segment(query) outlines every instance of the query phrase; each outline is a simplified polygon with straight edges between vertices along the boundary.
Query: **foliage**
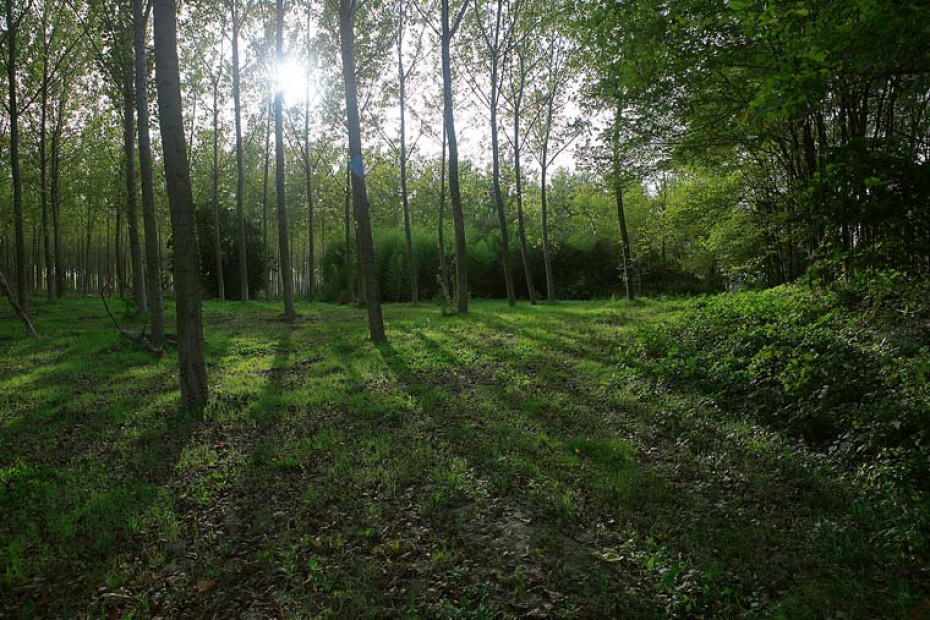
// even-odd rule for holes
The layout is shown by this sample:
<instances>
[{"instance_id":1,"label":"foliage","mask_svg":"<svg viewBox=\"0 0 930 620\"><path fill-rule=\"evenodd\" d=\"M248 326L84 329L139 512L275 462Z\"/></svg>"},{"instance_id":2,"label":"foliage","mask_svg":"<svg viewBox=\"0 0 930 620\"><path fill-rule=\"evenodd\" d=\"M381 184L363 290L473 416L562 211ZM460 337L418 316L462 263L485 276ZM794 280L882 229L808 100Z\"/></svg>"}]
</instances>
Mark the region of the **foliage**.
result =
<instances>
[{"instance_id":1,"label":"foliage","mask_svg":"<svg viewBox=\"0 0 930 620\"><path fill-rule=\"evenodd\" d=\"M930 312L925 303L929 291L926 282L914 282L893 273L854 283L839 283L817 292L799 286L774 288L765 292L723 295L696 301L679 323L657 327L642 340L648 367L662 379L703 391L725 409L749 417L802 438L813 447L841 456L849 465L882 472L888 482L926 493L930 490L930 331L926 326Z\"/></svg>"},{"instance_id":2,"label":"foliage","mask_svg":"<svg viewBox=\"0 0 930 620\"><path fill-rule=\"evenodd\" d=\"M213 206L208 204L198 206L196 216L198 243L200 251L201 280L204 292L208 297L218 297L218 286L216 268L216 241ZM219 208L220 238L225 294L227 299L240 299L239 260L239 248L237 240L237 225L235 211ZM266 283L264 276L268 267L260 230L254 223L246 220L247 262L249 266L249 286L250 294L257 294L264 289Z\"/></svg>"}]
</instances>

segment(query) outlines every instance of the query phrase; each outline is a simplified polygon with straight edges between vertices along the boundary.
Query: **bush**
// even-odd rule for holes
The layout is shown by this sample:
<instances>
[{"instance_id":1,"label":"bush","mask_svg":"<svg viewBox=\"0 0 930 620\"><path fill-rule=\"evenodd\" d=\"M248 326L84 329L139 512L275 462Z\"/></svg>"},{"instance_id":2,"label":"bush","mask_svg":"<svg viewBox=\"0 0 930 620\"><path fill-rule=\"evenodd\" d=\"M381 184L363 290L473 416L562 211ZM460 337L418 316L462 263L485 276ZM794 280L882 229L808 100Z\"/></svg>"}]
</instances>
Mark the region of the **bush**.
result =
<instances>
[{"instance_id":1,"label":"bush","mask_svg":"<svg viewBox=\"0 0 930 620\"><path fill-rule=\"evenodd\" d=\"M930 452L930 330L924 317L914 314L903 320L899 311L891 322L887 302L902 303L900 290L913 293L926 287L896 287L897 294L889 296L877 288L860 290L852 307L849 285L820 291L785 286L762 292L719 295L697 301L684 319L671 325L653 328L643 339L644 367L663 379L708 393L725 410L748 416L802 438L811 446L843 456L856 465L884 462L898 479L928 491Z\"/></svg>"},{"instance_id":2,"label":"bush","mask_svg":"<svg viewBox=\"0 0 930 620\"><path fill-rule=\"evenodd\" d=\"M196 213L197 232L200 255L201 280L204 293L211 297L219 297L218 280L216 270L216 251L214 217L212 204L197 206ZM235 213L221 208L220 212L221 248L225 299L241 299L239 265L239 244L236 236L237 228ZM267 263L259 227L246 220L246 248L250 297L255 298L265 287L265 276Z\"/></svg>"}]
</instances>

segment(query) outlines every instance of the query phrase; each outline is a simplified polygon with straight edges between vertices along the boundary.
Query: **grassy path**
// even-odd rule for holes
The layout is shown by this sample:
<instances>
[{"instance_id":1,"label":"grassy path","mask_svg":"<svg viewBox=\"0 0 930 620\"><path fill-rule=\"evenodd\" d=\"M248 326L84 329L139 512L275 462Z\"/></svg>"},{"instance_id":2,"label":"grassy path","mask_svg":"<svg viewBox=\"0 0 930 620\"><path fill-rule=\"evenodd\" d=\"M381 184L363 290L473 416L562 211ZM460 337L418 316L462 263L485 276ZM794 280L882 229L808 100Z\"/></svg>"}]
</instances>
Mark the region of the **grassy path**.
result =
<instances>
[{"instance_id":1,"label":"grassy path","mask_svg":"<svg viewBox=\"0 0 930 620\"><path fill-rule=\"evenodd\" d=\"M157 361L123 343L106 323L97 300L75 300L57 305L39 305L34 317L42 341L25 341L12 317L0 324L0 615L291 617L646 617L676 614L897 617L914 608L905 570L882 552L869 502L817 455L759 426L727 419L699 395L666 390L620 362L622 348L635 346L637 330L680 312L677 302L613 302L510 308L498 302L476 302L469 317L442 317L435 307L387 306L389 345L368 343L362 310L324 305L302 306L295 326L281 323L277 304L206 304L206 334L213 403L200 419L178 415L172 356Z\"/></svg>"}]
</instances>

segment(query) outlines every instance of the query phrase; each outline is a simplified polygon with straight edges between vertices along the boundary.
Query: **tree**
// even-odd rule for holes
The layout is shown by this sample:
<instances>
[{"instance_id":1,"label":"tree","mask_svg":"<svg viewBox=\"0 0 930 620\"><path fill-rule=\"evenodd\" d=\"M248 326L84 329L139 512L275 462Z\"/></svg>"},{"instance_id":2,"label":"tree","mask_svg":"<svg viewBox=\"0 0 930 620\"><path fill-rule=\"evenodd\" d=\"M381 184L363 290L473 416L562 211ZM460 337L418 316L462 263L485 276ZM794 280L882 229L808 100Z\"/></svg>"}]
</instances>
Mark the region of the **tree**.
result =
<instances>
[{"instance_id":1,"label":"tree","mask_svg":"<svg viewBox=\"0 0 930 620\"><path fill-rule=\"evenodd\" d=\"M183 408L198 410L204 406L208 398L207 377L203 352L202 314L199 283L199 262L196 237L194 205L184 131L177 47L176 0L154 0L154 28L156 79L159 110L159 118L165 161L165 177L171 216L174 253L173 267L177 305L178 352L180 373L181 404Z\"/></svg>"},{"instance_id":2,"label":"tree","mask_svg":"<svg viewBox=\"0 0 930 620\"><path fill-rule=\"evenodd\" d=\"M513 136L511 140L514 162L514 190L517 206L518 236L528 296L531 305L536 303L536 294L534 288L529 251L527 244L523 203L522 166L521 158L522 150L521 116L523 109L523 102L529 69L523 47L524 42L522 37L514 46L511 59L510 99L513 121Z\"/></svg>"},{"instance_id":3,"label":"tree","mask_svg":"<svg viewBox=\"0 0 930 620\"><path fill-rule=\"evenodd\" d=\"M415 255L413 251L409 199L407 183L407 172L408 158L406 134L406 85L411 72L415 67L416 61L420 51L419 40L415 56L409 68L405 69L404 60L403 43L407 18L407 12L404 0L398 0L396 41L398 65L398 98L400 118L399 123L399 144L400 184L408 264L411 287L411 300L414 305L419 304L418 279L418 273Z\"/></svg>"},{"instance_id":4,"label":"tree","mask_svg":"<svg viewBox=\"0 0 930 620\"><path fill-rule=\"evenodd\" d=\"M240 278L240 300L249 301L248 274L247 262L244 258L247 254L244 208L245 178L243 146L240 61L239 37L243 23L253 5L252 0L247 0L245 5L240 7L239 0L228 0L231 14L232 64L232 88L234 104L237 181L236 192L236 206L239 248L240 254L243 258L239 266Z\"/></svg>"},{"instance_id":5,"label":"tree","mask_svg":"<svg viewBox=\"0 0 930 620\"><path fill-rule=\"evenodd\" d=\"M456 287L457 308L459 313L468 313L468 301L467 252L459 173L459 159L457 138L455 128L451 65L451 43L461 24L468 7L469 0L465 0L454 17L450 22L450 11L449 0L440 0L441 8L441 29L440 34L443 89L443 119L448 149L449 188L455 237Z\"/></svg>"},{"instance_id":6,"label":"tree","mask_svg":"<svg viewBox=\"0 0 930 620\"><path fill-rule=\"evenodd\" d=\"M147 85L148 67L146 44L146 34L147 14L143 9L143 0L133 0L136 109L138 125L140 175L142 194L142 205L145 233L145 248L149 293L148 300L150 308L151 341L153 346L159 347L164 335L164 323L161 288L161 265L154 196L151 144L150 140Z\"/></svg>"},{"instance_id":7,"label":"tree","mask_svg":"<svg viewBox=\"0 0 930 620\"><path fill-rule=\"evenodd\" d=\"M511 259L507 218L500 179L500 148L498 116L502 83L504 76L502 69L505 60L512 51L515 39L514 34L520 7L520 0L476 0L474 4L477 27L484 46L483 52L489 76L489 87L487 97L485 101L490 113L491 146L492 150L492 193L497 215L499 229L501 237L501 256L509 306L515 305L516 300ZM485 4L485 10L482 16L481 6Z\"/></svg>"},{"instance_id":8,"label":"tree","mask_svg":"<svg viewBox=\"0 0 930 620\"><path fill-rule=\"evenodd\" d=\"M380 342L386 340L381 308L379 286L374 259L374 251L362 148L356 76L354 20L359 5L357 0L339 0L339 26L343 76L346 104L346 122L349 146L349 170L357 231L357 242L367 308L370 335L373 341Z\"/></svg>"},{"instance_id":9,"label":"tree","mask_svg":"<svg viewBox=\"0 0 930 620\"><path fill-rule=\"evenodd\" d=\"M584 129L583 125L577 122L569 125L558 125L557 112L563 106L566 87L571 77L569 58L571 49L567 41L556 33L552 32L541 56L542 75L538 82L543 86L535 92L536 105L541 106L536 115L537 122L533 126L536 148L534 153L540 170L540 216L544 266L547 290L547 301L554 301L557 297L557 290L552 264L552 254L549 225L548 175L550 167L556 158L575 141Z\"/></svg>"},{"instance_id":10,"label":"tree","mask_svg":"<svg viewBox=\"0 0 930 620\"><path fill-rule=\"evenodd\" d=\"M10 160L12 179L14 215L17 288L17 301L25 312L28 304L28 292L26 276L26 255L23 216L23 188L20 157L19 115L20 111L17 95L18 69L18 50L17 46L20 26L28 13L24 10L16 16L13 9L14 0L8 0L5 4L7 56L5 60L7 72L8 100L7 109L10 127Z\"/></svg>"},{"instance_id":11,"label":"tree","mask_svg":"<svg viewBox=\"0 0 930 620\"><path fill-rule=\"evenodd\" d=\"M275 91L274 104L276 180L279 244L279 259L286 320L291 321L295 318L293 286L293 275L291 271L287 227L285 188L285 170L283 112L283 91L279 86ZM283 64L284 18L283 0L276 0L276 57L279 66ZM241 265L245 264L244 233L240 238ZM247 292L247 280L244 285Z\"/></svg>"}]
</instances>

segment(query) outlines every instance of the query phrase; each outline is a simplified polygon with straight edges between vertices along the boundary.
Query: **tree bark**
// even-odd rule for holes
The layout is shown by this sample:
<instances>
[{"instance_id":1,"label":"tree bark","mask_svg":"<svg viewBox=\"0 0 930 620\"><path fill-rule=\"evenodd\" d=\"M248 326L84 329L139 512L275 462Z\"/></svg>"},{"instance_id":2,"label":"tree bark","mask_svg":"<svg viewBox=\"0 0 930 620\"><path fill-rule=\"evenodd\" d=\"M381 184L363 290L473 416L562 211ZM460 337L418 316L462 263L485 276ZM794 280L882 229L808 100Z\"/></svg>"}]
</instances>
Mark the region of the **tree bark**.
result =
<instances>
[{"instance_id":1,"label":"tree bark","mask_svg":"<svg viewBox=\"0 0 930 620\"><path fill-rule=\"evenodd\" d=\"M26 253L23 214L23 187L20 165L19 142L19 117L17 85L17 66L18 58L17 41L20 18L14 19L13 12L13 0L7 0L5 8L7 31L8 57L6 62L9 100L8 108L10 127L10 155L13 195L15 241L17 300L25 312L28 305L28 291L26 265Z\"/></svg>"},{"instance_id":2,"label":"tree bark","mask_svg":"<svg viewBox=\"0 0 930 620\"><path fill-rule=\"evenodd\" d=\"M219 182L219 140L218 127L219 103L218 99L219 79L219 73L213 80L213 110L212 119L213 129L212 144L213 148L212 159L212 197L214 221L215 265L218 288L218 298L221 302L225 301L225 287L222 260L222 251L220 221L219 192L218 188Z\"/></svg>"},{"instance_id":3,"label":"tree bark","mask_svg":"<svg viewBox=\"0 0 930 620\"><path fill-rule=\"evenodd\" d=\"M522 55L517 55L520 82L514 97L514 137L513 141L514 159L514 168L518 226L518 234L522 261L528 296L531 305L536 303L536 298L530 264L530 260L526 237L523 207L521 160L520 123L521 117L521 108L525 82L525 69Z\"/></svg>"},{"instance_id":4,"label":"tree bark","mask_svg":"<svg viewBox=\"0 0 930 620\"><path fill-rule=\"evenodd\" d=\"M124 153L126 161L126 209L132 267L133 283L133 290L139 312L145 315L148 311L143 254L139 233L135 163L135 135L134 90L132 80L133 71L127 68L127 74L124 78L123 89L123 129Z\"/></svg>"},{"instance_id":5,"label":"tree bark","mask_svg":"<svg viewBox=\"0 0 930 620\"><path fill-rule=\"evenodd\" d=\"M441 161L440 172L440 191L438 225L438 239L441 285L445 303L451 303L449 287L449 279L444 234L444 227L446 180L446 157L447 139L445 125L443 125Z\"/></svg>"},{"instance_id":6,"label":"tree bark","mask_svg":"<svg viewBox=\"0 0 930 620\"><path fill-rule=\"evenodd\" d=\"M454 120L454 107L452 91L451 62L451 42L460 20L450 24L449 0L441 0L441 61L442 67L444 108L443 113L448 142L449 174L449 184L455 239L456 287L457 309L459 313L468 313L467 254L464 219L460 189L458 148Z\"/></svg>"},{"instance_id":7,"label":"tree bark","mask_svg":"<svg viewBox=\"0 0 930 620\"><path fill-rule=\"evenodd\" d=\"M52 134L50 171L51 175L50 186L50 194L54 241L54 252L56 287L56 294L59 298L66 293L66 283L60 221L60 148L66 101L66 90L62 87L57 107L57 115L55 127Z\"/></svg>"},{"instance_id":8,"label":"tree bark","mask_svg":"<svg viewBox=\"0 0 930 620\"><path fill-rule=\"evenodd\" d=\"M176 295L180 387L182 408L201 410L208 398L207 376L204 364L199 258L195 228L194 205L184 132L177 48L175 0L154 0L154 18L156 77L159 109L159 120L164 152L166 183L170 208L175 259L173 263Z\"/></svg>"},{"instance_id":9,"label":"tree bark","mask_svg":"<svg viewBox=\"0 0 930 620\"><path fill-rule=\"evenodd\" d=\"M492 162L492 188L501 239L501 256L508 301L509 306L515 306L516 300L510 251L508 227L506 214L500 182L500 156L498 118L499 89L498 76L498 57L496 53L492 57L490 110L491 128Z\"/></svg>"},{"instance_id":10,"label":"tree bark","mask_svg":"<svg viewBox=\"0 0 930 620\"><path fill-rule=\"evenodd\" d=\"M237 233L239 253L240 297L242 301L249 301L246 236L244 214L244 198L245 180L241 112L240 86L239 46L240 15L238 11L237 0L233 0L232 7L232 85L234 104L237 180L236 200L237 218Z\"/></svg>"},{"instance_id":11,"label":"tree bark","mask_svg":"<svg viewBox=\"0 0 930 620\"><path fill-rule=\"evenodd\" d=\"M350 166L347 159L346 168L344 194L343 216L344 222L344 241L345 245L344 258L344 266L346 281L347 295L350 301L354 300L354 276L352 266L352 259L351 210L352 195Z\"/></svg>"},{"instance_id":12,"label":"tree bark","mask_svg":"<svg viewBox=\"0 0 930 620\"><path fill-rule=\"evenodd\" d=\"M164 319L162 303L160 249L158 239L156 210L154 196L151 143L150 138L147 82L148 70L146 43L146 29L147 19L143 7L143 0L133 0L134 43L135 59L136 109L138 128L140 173L145 240L145 248L150 311L151 344L156 348L160 347L164 334Z\"/></svg>"},{"instance_id":13,"label":"tree bark","mask_svg":"<svg viewBox=\"0 0 930 620\"><path fill-rule=\"evenodd\" d=\"M613 177L617 211L621 239L622 261L622 267L626 298L632 300L635 295L631 278L632 264L629 237L625 217L623 198L622 170L620 159L620 133L621 113L619 107L615 117L613 153Z\"/></svg>"},{"instance_id":14,"label":"tree bark","mask_svg":"<svg viewBox=\"0 0 930 620\"><path fill-rule=\"evenodd\" d=\"M280 266L283 294L284 299L285 319L291 321L295 318L293 285L293 276L291 269L288 240L286 211L285 188L283 114L283 92L279 89L275 91L274 102L275 130L276 190ZM283 53L284 17L283 0L276 0L276 55L279 66L283 63L284 57ZM240 251L244 254L244 234L240 240Z\"/></svg>"},{"instance_id":15,"label":"tree bark","mask_svg":"<svg viewBox=\"0 0 930 620\"><path fill-rule=\"evenodd\" d=\"M272 292L272 286L270 273L270 257L268 249L268 196L270 157L270 137L271 131L272 105L269 106L266 122L263 174L262 217L262 244L265 261L264 270L265 301L270 301Z\"/></svg>"},{"instance_id":16,"label":"tree bark","mask_svg":"<svg viewBox=\"0 0 930 620\"><path fill-rule=\"evenodd\" d=\"M314 209L312 175L312 165L309 134L310 104L310 80L307 78L304 108L304 149L305 185L307 204L307 223L308 227L307 238L307 298L311 303L314 299L315 277L314 240ZM307 23L308 33L308 61L310 52L310 45L309 34L311 25L309 10Z\"/></svg>"},{"instance_id":17,"label":"tree bark","mask_svg":"<svg viewBox=\"0 0 930 620\"><path fill-rule=\"evenodd\" d=\"M403 60L403 38L405 18L405 13L403 0L399 0L397 41L398 71L399 106L400 117L399 121L400 143L400 182L405 235L411 291L411 301L414 306L419 303L418 280L418 270L413 249L407 182L406 110L406 75Z\"/></svg>"},{"instance_id":18,"label":"tree bark","mask_svg":"<svg viewBox=\"0 0 930 620\"><path fill-rule=\"evenodd\" d=\"M42 62L42 78L40 112L39 137L40 195L43 243L47 298L52 299L57 298L56 289L56 281L50 236L49 213L48 178L47 134L47 122L49 105L48 94L50 77L49 66L49 60L50 42L47 31L47 7L43 4L42 23L43 51Z\"/></svg>"},{"instance_id":19,"label":"tree bark","mask_svg":"<svg viewBox=\"0 0 930 620\"><path fill-rule=\"evenodd\" d=\"M349 147L349 167L352 183L352 192L356 223L360 266L363 274L363 282L368 314L370 335L373 341L380 342L386 340L381 307L379 286L375 264L364 163L362 154L361 131L357 97L356 70L354 51L354 29L353 24L355 4L354 0L340 0L340 36L342 63L346 100L346 112Z\"/></svg>"}]
</instances>

